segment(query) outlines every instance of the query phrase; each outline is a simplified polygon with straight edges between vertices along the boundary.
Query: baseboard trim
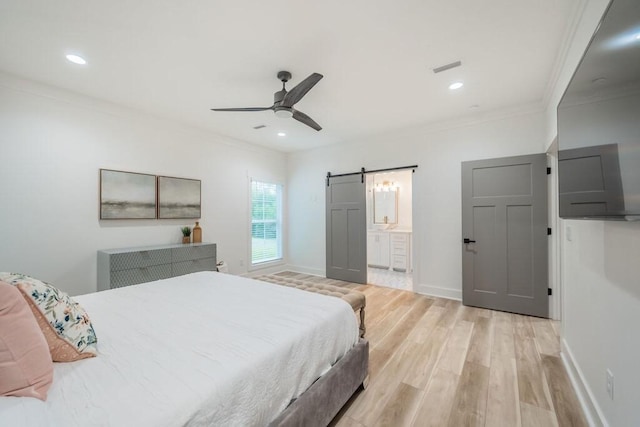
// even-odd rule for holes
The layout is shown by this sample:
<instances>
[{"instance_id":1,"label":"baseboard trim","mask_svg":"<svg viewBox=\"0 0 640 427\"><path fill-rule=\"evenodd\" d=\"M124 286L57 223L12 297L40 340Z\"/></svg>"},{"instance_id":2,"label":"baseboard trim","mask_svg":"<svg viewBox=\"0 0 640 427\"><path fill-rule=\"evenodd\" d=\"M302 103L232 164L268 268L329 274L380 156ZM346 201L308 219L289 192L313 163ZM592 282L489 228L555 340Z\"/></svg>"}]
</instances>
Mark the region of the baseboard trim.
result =
<instances>
[{"instance_id":1,"label":"baseboard trim","mask_svg":"<svg viewBox=\"0 0 640 427\"><path fill-rule=\"evenodd\" d=\"M298 273L307 274L323 277L326 277L325 271L324 269L320 269L309 267L286 264L280 271L290 271Z\"/></svg>"},{"instance_id":2,"label":"baseboard trim","mask_svg":"<svg viewBox=\"0 0 640 427\"><path fill-rule=\"evenodd\" d=\"M571 382L589 425L593 427L601 426L605 427L609 426L593 395L583 374L576 362L572 352L566 341L562 338L561 343L562 348L561 355L562 360Z\"/></svg>"},{"instance_id":3,"label":"baseboard trim","mask_svg":"<svg viewBox=\"0 0 640 427\"><path fill-rule=\"evenodd\" d=\"M277 273L283 271L287 269L284 264L280 264L257 269L254 269L240 275L240 276L253 278L258 276Z\"/></svg>"},{"instance_id":4,"label":"baseboard trim","mask_svg":"<svg viewBox=\"0 0 640 427\"><path fill-rule=\"evenodd\" d=\"M424 295L437 297L454 300L461 301L462 299L462 291L449 288L444 288L440 287L421 284L416 285L418 286L414 286L414 292Z\"/></svg>"}]
</instances>

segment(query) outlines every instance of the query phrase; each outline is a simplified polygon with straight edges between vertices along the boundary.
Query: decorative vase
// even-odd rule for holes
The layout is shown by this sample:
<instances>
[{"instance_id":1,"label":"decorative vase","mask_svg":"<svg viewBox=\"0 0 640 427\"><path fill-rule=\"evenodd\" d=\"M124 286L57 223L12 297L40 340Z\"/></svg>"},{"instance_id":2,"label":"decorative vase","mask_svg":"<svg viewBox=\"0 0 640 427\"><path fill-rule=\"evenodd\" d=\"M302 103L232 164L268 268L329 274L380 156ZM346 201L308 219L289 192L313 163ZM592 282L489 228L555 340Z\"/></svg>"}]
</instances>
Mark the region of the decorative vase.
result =
<instances>
[{"instance_id":1,"label":"decorative vase","mask_svg":"<svg viewBox=\"0 0 640 427\"><path fill-rule=\"evenodd\" d=\"M201 243L202 241L202 229L199 225L199 221L196 221L195 226L194 226L192 231L193 237L193 243Z\"/></svg>"},{"instance_id":2,"label":"decorative vase","mask_svg":"<svg viewBox=\"0 0 640 427\"><path fill-rule=\"evenodd\" d=\"M183 236L182 243L184 244L188 244L192 241L191 240L190 236Z\"/></svg>"}]
</instances>

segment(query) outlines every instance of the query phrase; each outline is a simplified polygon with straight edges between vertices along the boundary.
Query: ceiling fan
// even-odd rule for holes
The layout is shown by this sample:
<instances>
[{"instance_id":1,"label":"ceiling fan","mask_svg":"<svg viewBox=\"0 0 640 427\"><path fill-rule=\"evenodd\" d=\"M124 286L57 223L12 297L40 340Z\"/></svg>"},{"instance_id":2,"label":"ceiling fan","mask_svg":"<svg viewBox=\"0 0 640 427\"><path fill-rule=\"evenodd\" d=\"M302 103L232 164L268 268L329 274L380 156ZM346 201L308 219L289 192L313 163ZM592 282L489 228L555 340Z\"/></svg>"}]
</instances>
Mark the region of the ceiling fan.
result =
<instances>
[{"instance_id":1,"label":"ceiling fan","mask_svg":"<svg viewBox=\"0 0 640 427\"><path fill-rule=\"evenodd\" d=\"M276 116L287 118L292 117L302 123L318 131L323 128L306 114L293 108L293 106L303 98L311 88L317 84L324 76L316 72L312 74L289 91L285 90L285 85L291 78L291 73L287 71L279 71L276 77L281 81L283 85L281 90L274 93L274 104L269 107L224 108L215 108L211 111L234 112L253 112L258 111L273 110Z\"/></svg>"}]
</instances>

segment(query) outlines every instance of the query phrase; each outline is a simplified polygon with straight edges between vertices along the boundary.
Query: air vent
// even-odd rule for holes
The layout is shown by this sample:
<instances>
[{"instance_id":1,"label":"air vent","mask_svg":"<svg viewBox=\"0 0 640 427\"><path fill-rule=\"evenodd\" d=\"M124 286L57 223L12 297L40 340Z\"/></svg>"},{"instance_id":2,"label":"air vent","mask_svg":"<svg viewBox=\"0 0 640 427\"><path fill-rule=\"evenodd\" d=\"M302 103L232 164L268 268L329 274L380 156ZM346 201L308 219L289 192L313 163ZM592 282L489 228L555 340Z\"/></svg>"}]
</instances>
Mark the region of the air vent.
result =
<instances>
[{"instance_id":1,"label":"air vent","mask_svg":"<svg viewBox=\"0 0 640 427\"><path fill-rule=\"evenodd\" d=\"M438 73L454 68L461 66L461 61L456 61L433 69L434 74L435 73Z\"/></svg>"},{"instance_id":2,"label":"air vent","mask_svg":"<svg viewBox=\"0 0 640 427\"><path fill-rule=\"evenodd\" d=\"M257 130L258 129L264 128L267 126L265 125L256 125L258 126L255 126L252 128Z\"/></svg>"}]
</instances>

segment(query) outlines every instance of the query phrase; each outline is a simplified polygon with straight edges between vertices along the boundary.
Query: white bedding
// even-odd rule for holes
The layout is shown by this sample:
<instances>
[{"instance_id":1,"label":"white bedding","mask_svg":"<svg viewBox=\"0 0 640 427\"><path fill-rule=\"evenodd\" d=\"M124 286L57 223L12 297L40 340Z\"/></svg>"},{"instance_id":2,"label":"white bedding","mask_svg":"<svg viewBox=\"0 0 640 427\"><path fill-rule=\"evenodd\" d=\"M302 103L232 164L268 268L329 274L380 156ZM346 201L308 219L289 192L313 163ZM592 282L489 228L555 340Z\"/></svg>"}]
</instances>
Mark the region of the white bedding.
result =
<instances>
[{"instance_id":1,"label":"white bedding","mask_svg":"<svg viewBox=\"0 0 640 427\"><path fill-rule=\"evenodd\" d=\"M266 425L350 349L358 341L358 326L351 306L340 299L220 273L202 272L190 275L81 296L75 298L89 313L98 338L98 357L75 362L54 364L54 379L46 403L30 398L0 397L0 425L109 426L156 426L210 425L239 426Z\"/></svg>"}]
</instances>

